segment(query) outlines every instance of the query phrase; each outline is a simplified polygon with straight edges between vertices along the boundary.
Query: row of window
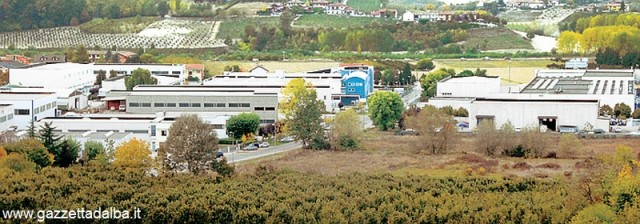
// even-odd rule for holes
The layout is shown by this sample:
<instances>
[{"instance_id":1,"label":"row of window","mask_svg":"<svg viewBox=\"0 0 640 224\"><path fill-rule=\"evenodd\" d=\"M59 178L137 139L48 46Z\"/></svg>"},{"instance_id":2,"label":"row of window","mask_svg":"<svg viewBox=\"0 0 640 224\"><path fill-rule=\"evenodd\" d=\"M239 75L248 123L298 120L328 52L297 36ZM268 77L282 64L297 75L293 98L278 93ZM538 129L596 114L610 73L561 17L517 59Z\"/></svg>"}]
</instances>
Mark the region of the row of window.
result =
<instances>
[{"instance_id":1,"label":"row of window","mask_svg":"<svg viewBox=\"0 0 640 224\"><path fill-rule=\"evenodd\" d=\"M2 123L8 120L12 120L13 118L13 114L8 114L8 115L0 117L0 123Z\"/></svg>"},{"instance_id":2,"label":"row of window","mask_svg":"<svg viewBox=\"0 0 640 224\"><path fill-rule=\"evenodd\" d=\"M200 108L201 107L209 108L220 107L226 107L226 103L202 103L196 102L194 103L153 103L153 107L192 107ZM129 107L151 107L152 103L150 103L129 102ZM250 103L230 103L229 102L228 107L246 107L246 108L250 107Z\"/></svg>"},{"instance_id":3,"label":"row of window","mask_svg":"<svg viewBox=\"0 0 640 224\"><path fill-rule=\"evenodd\" d=\"M28 109L15 109L14 112L15 115L30 115L30 110Z\"/></svg>"},{"instance_id":4,"label":"row of window","mask_svg":"<svg viewBox=\"0 0 640 224\"><path fill-rule=\"evenodd\" d=\"M275 111L275 107L254 107L254 110L257 111Z\"/></svg>"}]
</instances>

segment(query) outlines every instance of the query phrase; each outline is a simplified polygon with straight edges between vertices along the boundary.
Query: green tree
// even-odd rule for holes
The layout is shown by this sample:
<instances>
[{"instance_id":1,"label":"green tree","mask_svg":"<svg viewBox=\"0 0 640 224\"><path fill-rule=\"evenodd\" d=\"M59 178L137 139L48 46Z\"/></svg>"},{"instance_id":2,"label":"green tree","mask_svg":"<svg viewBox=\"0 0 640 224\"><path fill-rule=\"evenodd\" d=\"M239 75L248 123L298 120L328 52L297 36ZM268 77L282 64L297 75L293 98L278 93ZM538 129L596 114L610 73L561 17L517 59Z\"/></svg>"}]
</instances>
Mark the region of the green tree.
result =
<instances>
[{"instance_id":1,"label":"green tree","mask_svg":"<svg viewBox=\"0 0 640 224\"><path fill-rule=\"evenodd\" d=\"M241 113L231 117L227 120L226 125L226 133L236 139L240 139L243 135L250 134L254 134L257 130L260 125L260 117L255 113Z\"/></svg>"},{"instance_id":2,"label":"green tree","mask_svg":"<svg viewBox=\"0 0 640 224\"><path fill-rule=\"evenodd\" d=\"M469 70L465 70L461 72L456 75L456 76L461 77L469 77L474 75L473 71Z\"/></svg>"},{"instance_id":3,"label":"green tree","mask_svg":"<svg viewBox=\"0 0 640 224\"><path fill-rule=\"evenodd\" d=\"M106 78L106 71L102 70L99 70L97 75L96 78L95 85L101 85L103 80L107 79Z\"/></svg>"},{"instance_id":4,"label":"green tree","mask_svg":"<svg viewBox=\"0 0 640 224\"><path fill-rule=\"evenodd\" d=\"M60 140L62 137L55 134L55 127L53 127L51 122L45 122L40 128L38 137L44 146L47 148L48 152L56 156L58 144Z\"/></svg>"},{"instance_id":5,"label":"green tree","mask_svg":"<svg viewBox=\"0 0 640 224\"><path fill-rule=\"evenodd\" d=\"M434 68L435 67L433 63L432 59L425 58L420 60L419 60L416 65L418 69L423 70L430 70Z\"/></svg>"},{"instance_id":6,"label":"green tree","mask_svg":"<svg viewBox=\"0 0 640 224\"><path fill-rule=\"evenodd\" d=\"M627 105L623 103L617 103L614 107L614 113L617 118L624 119L631 117L631 108Z\"/></svg>"},{"instance_id":7,"label":"green tree","mask_svg":"<svg viewBox=\"0 0 640 224\"><path fill-rule=\"evenodd\" d=\"M323 141L322 115L325 107L323 102L318 99L317 94L314 88L302 78L297 78L290 81L284 89L282 89L283 100L279 102L279 111L284 115L285 127L286 132L295 135L296 140L302 141L303 147L320 148L325 145Z\"/></svg>"},{"instance_id":8,"label":"green tree","mask_svg":"<svg viewBox=\"0 0 640 224\"><path fill-rule=\"evenodd\" d=\"M140 62L143 63L153 63L154 61L154 56L152 54L148 53L145 53L140 56Z\"/></svg>"},{"instance_id":9,"label":"green tree","mask_svg":"<svg viewBox=\"0 0 640 224\"><path fill-rule=\"evenodd\" d=\"M352 150L360 148L361 141L363 133L361 120L356 113L355 109L348 109L350 110L343 111L337 114L333 120L329 123L331 127L329 138L329 142L332 149L337 150Z\"/></svg>"},{"instance_id":10,"label":"green tree","mask_svg":"<svg viewBox=\"0 0 640 224\"><path fill-rule=\"evenodd\" d=\"M197 174L210 168L206 166L208 162L215 160L215 153L217 150L218 139L212 126L208 124L195 114L183 114L174 121L169 130L169 135L166 142L167 146L165 164L171 169L177 171L187 170L192 173Z\"/></svg>"},{"instance_id":11,"label":"green tree","mask_svg":"<svg viewBox=\"0 0 640 224\"><path fill-rule=\"evenodd\" d=\"M394 128L396 124L401 117L403 113L404 109L404 104L399 94L393 92L385 91L377 91L367 98L367 104L369 108L368 114L374 125L376 125L379 129L385 131Z\"/></svg>"},{"instance_id":12,"label":"green tree","mask_svg":"<svg viewBox=\"0 0 640 224\"><path fill-rule=\"evenodd\" d=\"M110 70L109 73L110 74L109 77L110 79L113 78L117 77L117 72L114 70Z\"/></svg>"},{"instance_id":13,"label":"green tree","mask_svg":"<svg viewBox=\"0 0 640 224\"><path fill-rule=\"evenodd\" d=\"M423 89L422 96L425 97L433 97L436 95L437 91L437 82L445 78L456 75L455 70L451 69L445 69L443 68L436 71L434 71L421 77L421 78L420 82Z\"/></svg>"},{"instance_id":14,"label":"green tree","mask_svg":"<svg viewBox=\"0 0 640 224\"><path fill-rule=\"evenodd\" d=\"M19 153L25 155L28 159L36 164L38 168L46 167L52 165L54 161L54 157L53 154L49 153L46 148L41 142L34 138L25 138L27 139L22 139L16 142L8 143L4 145L8 153Z\"/></svg>"},{"instance_id":15,"label":"green tree","mask_svg":"<svg viewBox=\"0 0 640 224\"><path fill-rule=\"evenodd\" d=\"M411 68L409 63L405 63L405 64L404 68L400 74L400 83L401 85L405 85L410 84L413 79L412 80L412 75Z\"/></svg>"},{"instance_id":16,"label":"green tree","mask_svg":"<svg viewBox=\"0 0 640 224\"><path fill-rule=\"evenodd\" d=\"M36 138L37 133L36 132L35 122L32 119L27 127L27 137L32 138Z\"/></svg>"},{"instance_id":17,"label":"green tree","mask_svg":"<svg viewBox=\"0 0 640 224\"><path fill-rule=\"evenodd\" d=\"M125 83L127 90L132 90L134 86L141 85L153 85L157 84L157 79L151 76L151 74L149 70L138 68L132 72L131 76L125 78Z\"/></svg>"},{"instance_id":18,"label":"green tree","mask_svg":"<svg viewBox=\"0 0 640 224\"><path fill-rule=\"evenodd\" d=\"M89 140L84 143L84 153L86 156L88 161L93 160L100 154L104 153L105 149L104 150L104 145L100 142L93 140Z\"/></svg>"},{"instance_id":19,"label":"green tree","mask_svg":"<svg viewBox=\"0 0 640 224\"><path fill-rule=\"evenodd\" d=\"M55 165L62 167L68 167L75 162L78 158L78 153L80 149L80 144L76 140L69 138L65 138L67 139L62 140L56 149L54 166Z\"/></svg>"},{"instance_id":20,"label":"green tree","mask_svg":"<svg viewBox=\"0 0 640 224\"><path fill-rule=\"evenodd\" d=\"M602 116L610 115L614 115L613 109L609 106L609 105L605 104L599 108L599 115Z\"/></svg>"},{"instance_id":21,"label":"green tree","mask_svg":"<svg viewBox=\"0 0 640 224\"><path fill-rule=\"evenodd\" d=\"M72 59L72 62L79 63L89 63L90 61L87 49L86 48L84 45L80 45L76 51Z\"/></svg>"}]
</instances>

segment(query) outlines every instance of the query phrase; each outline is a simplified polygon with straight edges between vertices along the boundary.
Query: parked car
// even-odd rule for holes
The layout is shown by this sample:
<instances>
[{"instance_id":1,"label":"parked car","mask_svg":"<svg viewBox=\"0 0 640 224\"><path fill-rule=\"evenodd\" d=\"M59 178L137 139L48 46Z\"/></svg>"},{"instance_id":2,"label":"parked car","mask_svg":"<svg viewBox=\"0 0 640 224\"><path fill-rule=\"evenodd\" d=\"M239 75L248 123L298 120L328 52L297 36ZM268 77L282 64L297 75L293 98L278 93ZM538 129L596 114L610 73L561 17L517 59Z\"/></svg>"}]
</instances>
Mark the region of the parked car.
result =
<instances>
[{"instance_id":1,"label":"parked car","mask_svg":"<svg viewBox=\"0 0 640 224\"><path fill-rule=\"evenodd\" d=\"M594 132L594 134L603 134L604 132L604 130L602 129L595 129Z\"/></svg>"},{"instance_id":2,"label":"parked car","mask_svg":"<svg viewBox=\"0 0 640 224\"><path fill-rule=\"evenodd\" d=\"M458 127L463 128L469 128L469 124L464 122L457 124Z\"/></svg>"},{"instance_id":3,"label":"parked car","mask_svg":"<svg viewBox=\"0 0 640 224\"><path fill-rule=\"evenodd\" d=\"M220 151L217 151L215 155L215 158L220 158L224 156L224 153Z\"/></svg>"},{"instance_id":4,"label":"parked car","mask_svg":"<svg viewBox=\"0 0 640 224\"><path fill-rule=\"evenodd\" d=\"M257 144L251 144L247 146L244 148L244 150L249 151L254 151L258 149L259 147L255 145Z\"/></svg>"},{"instance_id":5,"label":"parked car","mask_svg":"<svg viewBox=\"0 0 640 224\"><path fill-rule=\"evenodd\" d=\"M288 142L293 142L295 140L292 136L288 136L288 137L283 138L279 141L287 143Z\"/></svg>"},{"instance_id":6,"label":"parked car","mask_svg":"<svg viewBox=\"0 0 640 224\"><path fill-rule=\"evenodd\" d=\"M259 144L259 147L262 148L267 148L271 145L267 142L263 142Z\"/></svg>"},{"instance_id":7,"label":"parked car","mask_svg":"<svg viewBox=\"0 0 640 224\"><path fill-rule=\"evenodd\" d=\"M621 133L622 132L622 128L620 127L616 127L615 129L614 127L614 132L617 133Z\"/></svg>"}]
</instances>

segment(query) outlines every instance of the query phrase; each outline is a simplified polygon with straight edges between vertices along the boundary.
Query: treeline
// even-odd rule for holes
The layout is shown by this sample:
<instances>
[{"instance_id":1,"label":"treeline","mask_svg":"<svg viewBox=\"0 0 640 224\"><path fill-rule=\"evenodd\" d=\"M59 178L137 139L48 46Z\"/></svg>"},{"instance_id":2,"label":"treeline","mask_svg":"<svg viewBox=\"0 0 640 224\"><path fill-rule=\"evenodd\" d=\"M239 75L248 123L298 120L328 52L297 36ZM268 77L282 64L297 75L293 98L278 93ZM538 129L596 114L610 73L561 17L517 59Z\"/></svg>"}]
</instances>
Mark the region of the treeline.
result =
<instances>
[{"instance_id":1,"label":"treeline","mask_svg":"<svg viewBox=\"0 0 640 224\"><path fill-rule=\"evenodd\" d=\"M111 19L140 16L154 16L167 14L169 7L166 0L3 0L0 6L0 32L55 27L60 26L77 25L81 23L89 21L94 18L107 18Z\"/></svg>"},{"instance_id":2,"label":"treeline","mask_svg":"<svg viewBox=\"0 0 640 224\"><path fill-rule=\"evenodd\" d=\"M424 49L431 49L435 52L448 54L439 50L446 50L441 46L466 40L469 36L466 30L478 26L474 24L464 23L438 23L416 24L412 23L390 24L382 24L377 21L361 28L347 29L319 28L295 29L282 23L289 23L291 20L281 19L281 27L256 27L252 25L246 25L242 41L237 44L238 49L242 51L268 51L288 49L296 49L308 51L322 51L326 52L333 51L372 52L407 51L414 51ZM232 43L228 39L226 43Z\"/></svg>"},{"instance_id":3,"label":"treeline","mask_svg":"<svg viewBox=\"0 0 640 224\"><path fill-rule=\"evenodd\" d=\"M625 25L628 26L640 27L640 15L633 13L628 13L620 14L616 13L614 14L599 14L594 16L586 17L579 17L571 18L569 22L561 24L560 29L562 31L573 31L581 33L588 28L603 26Z\"/></svg>"}]
</instances>

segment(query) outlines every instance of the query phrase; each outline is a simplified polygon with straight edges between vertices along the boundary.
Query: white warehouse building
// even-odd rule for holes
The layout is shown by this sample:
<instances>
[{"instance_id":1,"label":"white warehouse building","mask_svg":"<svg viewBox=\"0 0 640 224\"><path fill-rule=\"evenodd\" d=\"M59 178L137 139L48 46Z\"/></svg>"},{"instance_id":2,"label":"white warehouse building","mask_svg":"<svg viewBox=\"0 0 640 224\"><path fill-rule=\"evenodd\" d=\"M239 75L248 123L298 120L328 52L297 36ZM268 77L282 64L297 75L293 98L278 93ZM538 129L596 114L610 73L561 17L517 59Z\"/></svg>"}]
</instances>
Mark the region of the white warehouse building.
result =
<instances>
[{"instance_id":1,"label":"white warehouse building","mask_svg":"<svg viewBox=\"0 0 640 224\"><path fill-rule=\"evenodd\" d=\"M55 117L57 114L57 104L56 106L57 97L56 93L50 92L0 92L0 104L4 105L9 104L13 106L14 111L13 115L15 124L18 130L25 130L33 120L35 122L46 117Z\"/></svg>"},{"instance_id":2,"label":"white warehouse building","mask_svg":"<svg viewBox=\"0 0 640 224\"><path fill-rule=\"evenodd\" d=\"M3 131L7 130L11 127L15 125L14 114L14 109L13 105L9 104L0 104L0 133Z\"/></svg>"},{"instance_id":3,"label":"white warehouse building","mask_svg":"<svg viewBox=\"0 0 640 224\"><path fill-rule=\"evenodd\" d=\"M492 94L500 93L501 89L500 82L500 78L496 76L488 76L484 77L480 76L473 76L469 77L449 77L437 82L437 90L436 97L486 97Z\"/></svg>"},{"instance_id":4,"label":"white warehouse building","mask_svg":"<svg viewBox=\"0 0 640 224\"><path fill-rule=\"evenodd\" d=\"M471 100L469 111L469 128L473 130L483 120L492 120L497 127L510 121L515 128L520 128L544 126L551 131L558 131L562 128L572 128L575 130L581 130L588 125L595 127L597 124L599 105L598 100L545 100L481 98Z\"/></svg>"},{"instance_id":5,"label":"white warehouse building","mask_svg":"<svg viewBox=\"0 0 640 224\"><path fill-rule=\"evenodd\" d=\"M93 86L97 76L93 72L93 64L63 63L53 63L51 64L39 64L30 66L23 68L12 69L9 78L9 83L14 85L32 87L40 87L48 89L64 89L79 90L84 93L89 93L89 91Z\"/></svg>"}]
</instances>

